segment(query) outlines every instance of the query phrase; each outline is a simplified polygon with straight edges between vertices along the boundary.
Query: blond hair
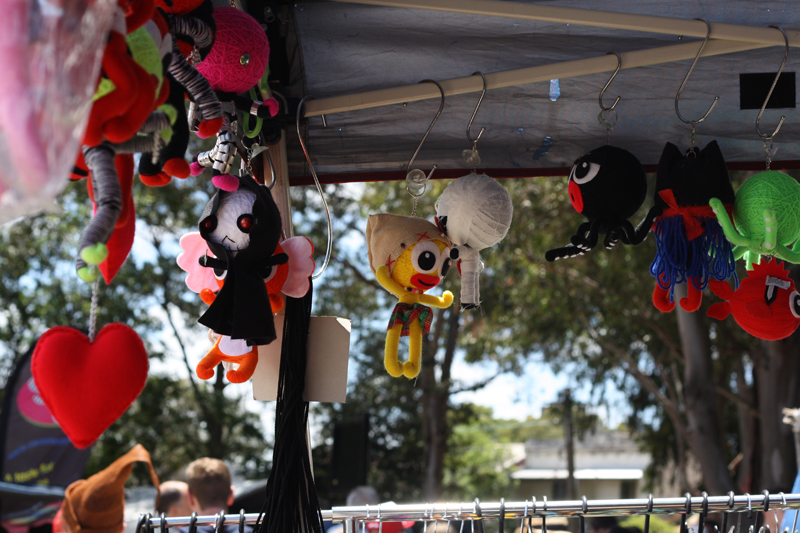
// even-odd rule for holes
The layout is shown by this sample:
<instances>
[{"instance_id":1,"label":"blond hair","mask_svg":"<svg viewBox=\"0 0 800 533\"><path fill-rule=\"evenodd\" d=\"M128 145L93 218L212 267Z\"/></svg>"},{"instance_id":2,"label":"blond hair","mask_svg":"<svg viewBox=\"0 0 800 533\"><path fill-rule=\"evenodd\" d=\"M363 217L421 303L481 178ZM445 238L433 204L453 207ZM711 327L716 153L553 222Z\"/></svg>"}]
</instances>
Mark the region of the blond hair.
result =
<instances>
[{"instance_id":1,"label":"blond hair","mask_svg":"<svg viewBox=\"0 0 800 533\"><path fill-rule=\"evenodd\" d=\"M201 508L218 507L226 507L231 490L231 476L228 468L221 460L207 457L193 461L186 469L186 479L189 489Z\"/></svg>"}]
</instances>

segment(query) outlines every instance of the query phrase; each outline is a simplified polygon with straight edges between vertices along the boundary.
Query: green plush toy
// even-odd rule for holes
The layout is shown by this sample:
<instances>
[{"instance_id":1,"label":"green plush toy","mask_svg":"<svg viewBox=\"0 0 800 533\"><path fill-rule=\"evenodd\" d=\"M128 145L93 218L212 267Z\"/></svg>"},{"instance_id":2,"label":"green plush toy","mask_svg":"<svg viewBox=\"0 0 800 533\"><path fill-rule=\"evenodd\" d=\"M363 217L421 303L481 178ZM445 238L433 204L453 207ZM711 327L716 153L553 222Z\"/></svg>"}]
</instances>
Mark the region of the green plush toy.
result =
<instances>
[{"instance_id":1,"label":"green plush toy","mask_svg":"<svg viewBox=\"0 0 800 533\"><path fill-rule=\"evenodd\" d=\"M715 197L709 202L728 240L735 245L733 252L736 259L745 257L747 270L752 270L754 263L760 262L760 255L775 257L794 263L800 263L800 184L788 175L774 171L766 171L754 175L742 184L736 193L733 211L735 227L731 221L721 201Z\"/></svg>"}]
</instances>

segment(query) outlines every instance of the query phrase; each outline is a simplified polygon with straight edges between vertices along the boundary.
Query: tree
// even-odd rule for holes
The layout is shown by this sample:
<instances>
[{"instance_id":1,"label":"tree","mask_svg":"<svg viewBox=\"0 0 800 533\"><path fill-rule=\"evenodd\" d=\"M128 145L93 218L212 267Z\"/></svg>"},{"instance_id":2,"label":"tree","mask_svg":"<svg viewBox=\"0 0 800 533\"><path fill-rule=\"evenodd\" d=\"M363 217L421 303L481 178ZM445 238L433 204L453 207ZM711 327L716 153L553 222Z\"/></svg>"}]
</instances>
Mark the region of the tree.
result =
<instances>
[{"instance_id":1,"label":"tree","mask_svg":"<svg viewBox=\"0 0 800 533\"><path fill-rule=\"evenodd\" d=\"M382 402L392 404L394 392L415 404L403 407L404 417L421 416L423 465L425 498L434 499L441 495L449 430L446 413L453 407L451 395L465 387L481 388L496 375L476 384L455 384L450 374L454 358L463 356L467 362L495 361L497 372L519 372L525 359L538 353L557 370L570 366L577 381L593 385L601 402L604 385L610 380L627 396L631 412L628 426L655 457L650 473L657 476L665 464L676 464L679 481L684 490L700 489L689 485L685 471L690 455L698 460L703 472L703 487L712 493L788 489L795 467L790 429L780 425L780 408L800 402L796 350L797 334L779 343L761 342L744 333L731 319L720 322L705 317L705 308L717 298L708 294L700 312L662 314L650 302L654 281L648 273L655 250L653 237L636 247L620 245L610 251L599 248L583 257L546 264L544 251L565 244L582 219L569 205L565 178L537 178L503 181L514 199L515 215L509 236L494 250L482 253L486 268L481 277L483 303L479 312L459 312L456 307L436 312L434 326L423 348L423 370L416 385L386 383ZM337 250L336 262L344 266L328 275L322 291L338 312L359 317L357 335L371 337L373 342L357 344L358 361L369 360L375 371L359 376L358 389L368 386L366 379L380 377L381 321L391 303L367 270L365 248L358 244L357 252ZM338 237L356 241L368 212L409 213L411 206L400 184L368 184L357 201L359 208L338 206ZM422 200L417 212L432 217L432 203L444 184L436 182ZM457 293L458 283L451 277L444 286ZM395 432L393 442L404 445L408 438ZM330 410L334 418L352 407ZM300 212L305 212L307 201L300 197Z\"/></svg>"}]
</instances>

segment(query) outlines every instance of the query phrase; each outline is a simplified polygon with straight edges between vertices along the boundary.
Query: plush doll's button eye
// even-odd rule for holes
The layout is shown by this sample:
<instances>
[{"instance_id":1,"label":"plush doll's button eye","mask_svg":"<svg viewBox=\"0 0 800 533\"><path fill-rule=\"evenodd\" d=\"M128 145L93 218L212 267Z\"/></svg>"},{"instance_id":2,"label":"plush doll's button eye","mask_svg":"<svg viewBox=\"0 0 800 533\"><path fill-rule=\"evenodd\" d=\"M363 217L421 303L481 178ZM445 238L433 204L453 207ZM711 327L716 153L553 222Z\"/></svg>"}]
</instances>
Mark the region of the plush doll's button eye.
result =
<instances>
[{"instance_id":1,"label":"plush doll's button eye","mask_svg":"<svg viewBox=\"0 0 800 533\"><path fill-rule=\"evenodd\" d=\"M439 256L439 248L431 241L424 241L416 243L412 251L412 265L418 272L426 274L434 271L437 267Z\"/></svg>"},{"instance_id":2,"label":"plush doll's button eye","mask_svg":"<svg viewBox=\"0 0 800 533\"><path fill-rule=\"evenodd\" d=\"M800 294L795 290L790 296L790 309L792 313L795 318L800 318Z\"/></svg>"},{"instance_id":3,"label":"plush doll's button eye","mask_svg":"<svg viewBox=\"0 0 800 533\"><path fill-rule=\"evenodd\" d=\"M245 66L249 64L251 57L249 54L245 53L240 57L240 61L241 65Z\"/></svg>"},{"instance_id":4,"label":"plush doll's button eye","mask_svg":"<svg viewBox=\"0 0 800 533\"><path fill-rule=\"evenodd\" d=\"M446 276L451 266L451 259L448 257L444 262L442 267L441 268L440 275L443 279Z\"/></svg>"},{"instance_id":5,"label":"plush doll's button eye","mask_svg":"<svg viewBox=\"0 0 800 533\"><path fill-rule=\"evenodd\" d=\"M244 214L239 217L237 221L237 225L241 231L248 234L250 230L253 225L253 219L252 215L248 214Z\"/></svg>"},{"instance_id":6,"label":"plush doll's button eye","mask_svg":"<svg viewBox=\"0 0 800 533\"><path fill-rule=\"evenodd\" d=\"M204 220L200 223L201 228L207 232L211 232L215 229L217 225L217 221L216 216L212 215Z\"/></svg>"},{"instance_id":7,"label":"plush doll's button eye","mask_svg":"<svg viewBox=\"0 0 800 533\"><path fill-rule=\"evenodd\" d=\"M574 170L573 180L578 184L584 184L594 179L600 171L601 166L595 163L588 162L584 162L578 166Z\"/></svg>"}]
</instances>

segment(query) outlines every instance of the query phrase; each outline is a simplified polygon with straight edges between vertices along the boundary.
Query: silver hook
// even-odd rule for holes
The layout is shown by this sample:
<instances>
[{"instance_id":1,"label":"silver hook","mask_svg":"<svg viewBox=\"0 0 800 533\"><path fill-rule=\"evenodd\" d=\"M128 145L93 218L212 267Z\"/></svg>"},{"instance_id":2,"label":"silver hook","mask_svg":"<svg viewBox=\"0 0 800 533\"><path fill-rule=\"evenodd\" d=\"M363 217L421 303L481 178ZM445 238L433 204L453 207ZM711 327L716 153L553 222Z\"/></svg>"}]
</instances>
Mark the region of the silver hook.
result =
<instances>
[{"instance_id":1,"label":"silver hook","mask_svg":"<svg viewBox=\"0 0 800 533\"><path fill-rule=\"evenodd\" d=\"M678 91L675 98L675 110L678 117L684 123L692 125L693 127L706 119L714 108L719 100L719 96L715 96L715 100L703 116L696 120L686 120L681 114L679 108L679 98L690 76L694 69L705 46L709 39L711 31L710 24L707 20L701 19L694 19L697 20L702 20L707 25L707 34L697 53L695 58Z\"/></svg>"},{"instance_id":2,"label":"silver hook","mask_svg":"<svg viewBox=\"0 0 800 533\"><path fill-rule=\"evenodd\" d=\"M606 108L603 103L603 97L605 92L613 81L617 75L621 68L621 58L618 52L610 52L606 55L614 54L617 58L617 66L614 72L605 85L602 89L599 96L599 104L602 111L606 112L614 110L616 106L619 102L621 98L619 95L614 102L610 107Z\"/></svg>"},{"instance_id":3,"label":"silver hook","mask_svg":"<svg viewBox=\"0 0 800 533\"><path fill-rule=\"evenodd\" d=\"M315 182L316 186L324 207L328 226L328 239L325 257L322 265L318 273L312 275L312 280L318 279L326 269L329 264L332 252L332 243L333 239L332 222L329 208L321 187L319 180L315 171L300 131L300 120L301 112L304 102L308 99L313 99L313 97L304 96L298 105L296 117L296 129L301 146Z\"/></svg>"},{"instance_id":4,"label":"silver hook","mask_svg":"<svg viewBox=\"0 0 800 533\"><path fill-rule=\"evenodd\" d=\"M425 141L442 112L445 104L445 93L443 88L436 80L426 79L419 83L435 83L441 94L441 102L438 110L417 148L406 166L407 174L406 176L407 190L413 199L413 203L412 216L416 216L416 210L418 198L424 194L427 182L432 176L437 167L435 163L427 177L422 170L418 169L411 170L411 167Z\"/></svg>"},{"instance_id":5,"label":"silver hook","mask_svg":"<svg viewBox=\"0 0 800 533\"><path fill-rule=\"evenodd\" d=\"M759 135L762 139L771 141L774 136L778 133L786 117L783 115L772 134L766 135L760 130L760 120L765 109L770 99L774 89L778 81L788 59L789 47L788 38L785 32L781 27L775 26L769 26L780 30L784 38L785 44L785 51L783 60L779 70L774 80L766 98L758 114L756 122L756 128Z\"/></svg>"},{"instance_id":6,"label":"silver hook","mask_svg":"<svg viewBox=\"0 0 800 533\"><path fill-rule=\"evenodd\" d=\"M459 502L459 519L461 520L461 524L459 529L459 533L463 533L464 523L465 522L462 515L463 511L463 502Z\"/></svg>"},{"instance_id":7,"label":"silver hook","mask_svg":"<svg viewBox=\"0 0 800 533\"><path fill-rule=\"evenodd\" d=\"M650 520L651 514L653 510L653 495L651 492L648 497L647 512L645 516L644 527L644 533L649 533L650 525ZM703 533L702 531L698 533Z\"/></svg>"},{"instance_id":8,"label":"silver hook","mask_svg":"<svg viewBox=\"0 0 800 533\"><path fill-rule=\"evenodd\" d=\"M588 503L587 499L584 494L582 497L582 513L579 520L580 524L580 533L585 533L585 516L588 510Z\"/></svg>"},{"instance_id":9,"label":"silver hook","mask_svg":"<svg viewBox=\"0 0 800 533\"><path fill-rule=\"evenodd\" d=\"M482 79L483 84L483 88L478 102L474 111L470 119L467 127L466 132L467 139L471 142L476 143L480 138L485 131L485 127L481 127L478 135L474 140L471 136L470 130L473 122L484 98L487 88L487 83L484 74L479 71L475 71L472 75L480 75Z\"/></svg>"},{"instance_id":10,"label":"silver hook","mask_svg":"<svg viewBox=\"0 0 800 533\"><path fill-rule=\"evenodd\" d=\"M381 514L382 512L380 502L378 505L378 513L379 529L379 533L382 533L382 528L383 524Z\"/></svg>"}]
</instances>

